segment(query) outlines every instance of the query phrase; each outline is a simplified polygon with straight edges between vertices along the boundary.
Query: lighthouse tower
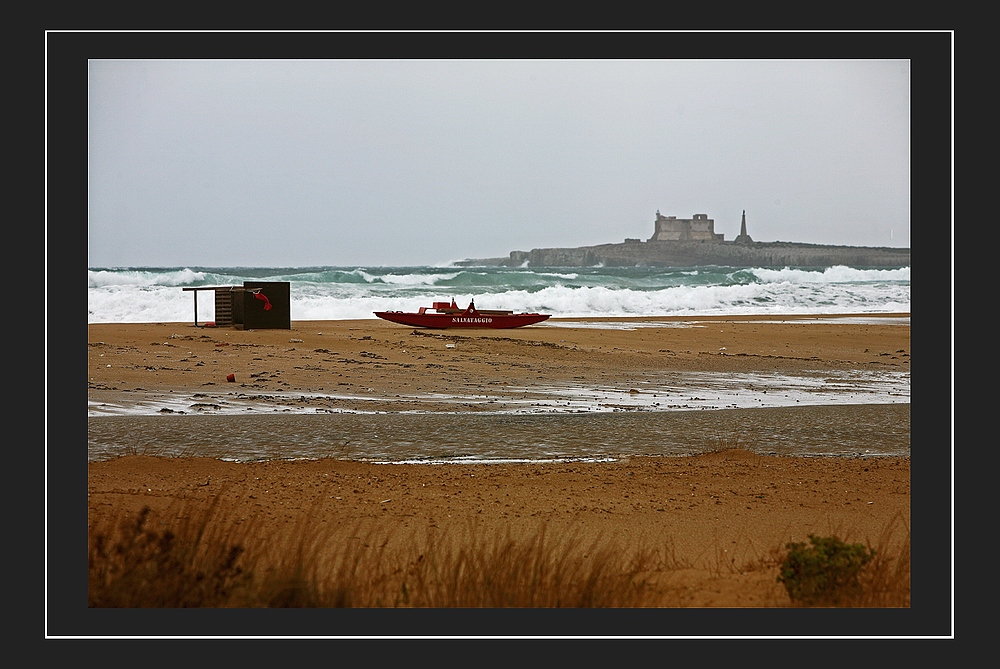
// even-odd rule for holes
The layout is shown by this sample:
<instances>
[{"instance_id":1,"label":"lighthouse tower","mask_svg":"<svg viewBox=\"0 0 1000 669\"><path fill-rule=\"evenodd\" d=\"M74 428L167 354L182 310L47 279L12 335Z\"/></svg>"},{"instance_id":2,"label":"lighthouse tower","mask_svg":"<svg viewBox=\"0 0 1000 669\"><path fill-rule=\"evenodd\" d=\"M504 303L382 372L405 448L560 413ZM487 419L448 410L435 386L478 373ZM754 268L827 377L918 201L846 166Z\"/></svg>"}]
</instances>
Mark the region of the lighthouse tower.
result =
<instances>
[{"instance_id":1,"label":"lighthouse tower","mask_svg":"<svg viewBox=\"0 0 1000 669\"><path fill-rule=\"evenodd\" d=\"M742 244L749 244L754 242L747 233L746 226L746 219L745 210L743 210L742 220L741 227L741 231L738 237L737 236L733 243Z\"/></svg>"}]
</instances>

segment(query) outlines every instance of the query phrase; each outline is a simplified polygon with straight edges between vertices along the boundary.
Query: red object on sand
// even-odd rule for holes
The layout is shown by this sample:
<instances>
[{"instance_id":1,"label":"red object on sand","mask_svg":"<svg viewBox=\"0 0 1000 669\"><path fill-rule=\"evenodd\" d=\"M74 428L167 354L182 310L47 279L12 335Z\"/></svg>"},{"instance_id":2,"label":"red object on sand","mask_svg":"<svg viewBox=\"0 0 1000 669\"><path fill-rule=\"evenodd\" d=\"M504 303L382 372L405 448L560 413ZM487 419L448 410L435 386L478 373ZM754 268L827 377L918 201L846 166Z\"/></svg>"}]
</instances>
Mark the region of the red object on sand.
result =
<instances>
[{"instance_id":1,"label":"red object on sand","mask_svg":"<svg viewBox=\"0 0 1000 669\"><path fill-rule=\"evenodd\" d=\"M230 382L234 382L235 380L235 375L231 373L227 377L227 381Z\"/></svg>"},{"instance_id":2,"label":"red object on sand","mask_svg":"<svg viewBox=\"0 0 1000 669\"><path fill-rule=\"evenodd\" d=\"M549 318L550 314L524 313L516 314L511 311L495 310L477 310L473 302L464 311L457 307L454 301L450 302L434 302L432 308L437 313L428 313L426 307L421 307L419 312L373 312L380 318L404 325L431 328L487 328L502 329L520 327L540 322Z\"/></svg>"}]
</instances>

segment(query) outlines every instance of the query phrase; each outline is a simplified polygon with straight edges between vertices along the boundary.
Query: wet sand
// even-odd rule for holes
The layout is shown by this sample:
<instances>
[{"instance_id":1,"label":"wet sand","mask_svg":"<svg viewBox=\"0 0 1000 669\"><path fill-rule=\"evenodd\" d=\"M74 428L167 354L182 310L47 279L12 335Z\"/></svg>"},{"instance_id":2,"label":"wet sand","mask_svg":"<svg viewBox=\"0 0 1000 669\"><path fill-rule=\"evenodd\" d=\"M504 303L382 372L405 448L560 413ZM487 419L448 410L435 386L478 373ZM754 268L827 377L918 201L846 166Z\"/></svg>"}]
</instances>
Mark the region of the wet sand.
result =
<instances>
[{"instance_id":1,"label":"wet sand","mask_svg":"<svg viewBox=\"0 0 1000 669\"><path fill-rule=\"evenodd\" d=\"M606 462L520 462L457 464L381 464L333 457L298 461L226 462L216 458L133 455L88 464L89 523L124 507L135 512L145 504L165 512L181 501L204 505L221 496L230 510L220 523L256 522L277 536L301 527L302 521L347 527L361 522L404 533L436 529L533 532L540 524L610 538L625 548L643 545L671 546L677 560L691 567L675 574L687 594L679 605L697 607L755 607L787 604L771 570L749 568L789 541L804 541L809 533L837 534L846 540L876 543L891 528L908 530L910 521L910 457L791 457L764 454L768 448L736 441L707 454L676 457L629 456ZM148 395L240 392L258 395L337 392L365 399L344 400L339 409L489 412L533 386L600 384L626 390L646 383L650 375L689 372L795 374L829 374L864 371L910 373L909 314L859 318L784 318L614 319L615 327L592 327L593 321L504 330L434 331L409 328L379 321L293 322L291 330L248 331L177 324L89 325L88 372L90 405ZM495 399L457 404L448 398L478 394ZM909 422L908 410L895 420Z\"/></svg>"}]
</instances>

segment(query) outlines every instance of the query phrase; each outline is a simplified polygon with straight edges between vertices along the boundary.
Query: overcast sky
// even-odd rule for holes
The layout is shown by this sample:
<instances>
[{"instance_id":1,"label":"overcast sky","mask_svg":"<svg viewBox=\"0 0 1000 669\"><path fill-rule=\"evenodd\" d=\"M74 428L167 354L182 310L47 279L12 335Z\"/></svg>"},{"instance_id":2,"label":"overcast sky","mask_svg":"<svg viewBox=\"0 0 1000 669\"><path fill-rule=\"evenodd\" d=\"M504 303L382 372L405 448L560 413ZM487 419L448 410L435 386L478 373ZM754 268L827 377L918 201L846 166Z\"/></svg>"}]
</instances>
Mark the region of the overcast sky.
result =
<instances>
[{"instance_id":1,"label":"overcast sky","mask_svg":"<svg viewBox=\"0 0 1000 669\"><path fill-rule=\"evenodd\" d=\"M905 60L566 60L340 60L318 61L94 60L89 62L89 266L192 266L437 265L460 259L505 256L512 250L619 242L652 236L656 212L683 218L706 213L729 241L738 236L743 209L753 240L909 247L909 63Z\"/></svg>"}]
</instances>

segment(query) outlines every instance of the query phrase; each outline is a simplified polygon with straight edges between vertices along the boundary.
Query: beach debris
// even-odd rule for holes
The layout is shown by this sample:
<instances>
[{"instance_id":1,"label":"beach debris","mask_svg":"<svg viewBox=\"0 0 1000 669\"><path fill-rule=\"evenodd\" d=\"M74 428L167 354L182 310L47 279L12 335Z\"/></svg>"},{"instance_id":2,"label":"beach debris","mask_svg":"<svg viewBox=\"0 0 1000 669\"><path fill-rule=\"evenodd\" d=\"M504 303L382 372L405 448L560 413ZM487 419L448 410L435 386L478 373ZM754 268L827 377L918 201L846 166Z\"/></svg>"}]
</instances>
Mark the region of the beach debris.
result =
<instances>
[{"instance_id":1,"label":"beach debris","mask_svg":"<svg viewBox=\"0 0 1000 669\"><path fill-rule=\"evenodd\" d=\"M292 343L302 343L305 341L304 340L296 338L291 338L290 341Z\"/></svg>"},{"instance_id":2,"label":"beach debris","mask_svg":"<svg viewBox=\"0 0 1000 669\"><path fill-rule=\"evenodd\" d=\"M231 373L227 376L227 381L230 382L235 382L235 374Z\"/></svg>"}]
</instances>

